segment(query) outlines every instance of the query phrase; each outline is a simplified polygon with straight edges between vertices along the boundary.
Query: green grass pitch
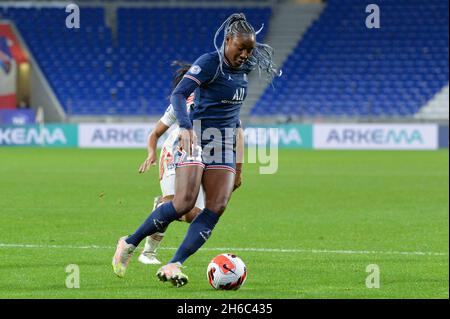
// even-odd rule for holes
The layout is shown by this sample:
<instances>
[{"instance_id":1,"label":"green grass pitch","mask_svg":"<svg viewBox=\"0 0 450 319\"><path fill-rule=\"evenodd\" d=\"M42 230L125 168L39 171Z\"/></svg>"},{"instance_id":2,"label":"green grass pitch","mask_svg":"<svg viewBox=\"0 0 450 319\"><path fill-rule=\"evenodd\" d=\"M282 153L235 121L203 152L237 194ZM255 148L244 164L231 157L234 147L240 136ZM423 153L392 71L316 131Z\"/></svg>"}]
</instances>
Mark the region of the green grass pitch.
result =
<instances>
[{"instance_id":1,"label":"green grass pitch","mask_svg":"<svg viewBox=\"0 0 450 319\"><path fill-rule=\"evenodd\" d=\"M243 186L234 194L228 207L208 242L184 264L191 281L184 288L174 288L168 283L160 283L155 276L158 266L143 266L134 255L125 278L119 279L112 272L111 261L117 239L134 231L150 213L154 196L160 194L157 167L142 176L137 173L139 165L146 155L145 150L97 150L18 148L0 148L0 298L250 298L254 299L277 298L295 299L306 298L449 298L449 190L448 151L314 151L280 150L278 172L273 175L259 175L257 164L245 164ZM224 252L234 252L243 259L248 269L248 279L239 291L214 291L206 280L206 267L213 256ZM159 258L168 262L185 233L187 224L177 222L171 225L159 251ZM71 264L78 264L80 272L80 288L66 288L66 267ZM366 288L366 267L371 264L378 265L380 288Z\"/></svg>"}]
</instances>

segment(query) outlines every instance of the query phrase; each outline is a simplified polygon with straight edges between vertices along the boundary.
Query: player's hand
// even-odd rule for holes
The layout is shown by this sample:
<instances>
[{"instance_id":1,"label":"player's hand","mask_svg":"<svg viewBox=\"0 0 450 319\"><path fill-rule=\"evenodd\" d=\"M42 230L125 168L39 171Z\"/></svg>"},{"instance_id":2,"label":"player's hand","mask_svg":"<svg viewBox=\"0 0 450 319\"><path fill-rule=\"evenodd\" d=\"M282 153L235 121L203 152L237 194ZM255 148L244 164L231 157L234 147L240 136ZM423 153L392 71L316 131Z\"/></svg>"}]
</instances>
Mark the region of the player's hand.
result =
<instances>
[{"instance_id":1,"label":"player's hand","mask_svg":"<svg viewBox=\"0 0 450 319\"><path fill-rule=\"evenodd\" d=\"M184 129L180 129L180 132L178 137L179 141L179 145L181 149L187 152L188 156L192 156L194 145L196 145L196 136L193 130Z\"/></svg>"},{"instance_id":2,"label":"player's hand","mask_svg":"<svg viewBox=\"0 0 450 319\"><path fill-rule=\"evenodd\" d=\"M237 170L236 173L235 177L235 181L233 191L240 187L242 183L242 174L241 170Z\"/></svg>"},{"instance_id":3,"label":"player's hand","mask_svg":"<svg viewBox=\"0 0 450 319\"><path fill-rule=\"evenodd\" d=\"M152 166L156 165L156 153L152 151L153 152L149 152L149 154L147 158L145 160L140 166L139 169L139 173L143 173L148 170L149 167Z\"/></svg>"}]
</instances>

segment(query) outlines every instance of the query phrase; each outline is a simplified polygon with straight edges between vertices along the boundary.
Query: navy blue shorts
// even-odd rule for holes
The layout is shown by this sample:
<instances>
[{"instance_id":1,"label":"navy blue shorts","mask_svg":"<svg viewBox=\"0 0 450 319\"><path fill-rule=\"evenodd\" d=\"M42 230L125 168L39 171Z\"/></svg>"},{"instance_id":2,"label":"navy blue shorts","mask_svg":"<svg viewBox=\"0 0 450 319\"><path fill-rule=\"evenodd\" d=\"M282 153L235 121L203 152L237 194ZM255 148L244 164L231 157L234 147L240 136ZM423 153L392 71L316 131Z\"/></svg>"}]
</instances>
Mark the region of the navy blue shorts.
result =
<instances>
[{"instance_id":1,"label":"navy blue shorts","mask_svg":"<svg viewBox=\"0 0 450 319\"><path fill-rule=\"evenodd\" d=\"M214 169L223 169L228 170L235 174L236 172L236 154L235 147L230 148L225 146L221 145L221 147L214 147L210 145L205 145L202 149L202 162L205 166L205 170Z\"/></svg>"},{"instance_id":2,"label":"navy blue shorts","mask_svg":"<svg viewBox=\"0 0 450 319\"><path fill-rule=\"evenodd\" d=\"M177 167L194 166L198 166L202 167L206 170L217 169L224 169L230 171L235 174L236 172L236 156L235 143L231 144L229 143L217 142L209 140L211 141L202 141L202 145L195 148L192 156L188 156L188 154L178 146L178 141L176 142L174 154L174 162Z\"/></svg>"}]
</instances>

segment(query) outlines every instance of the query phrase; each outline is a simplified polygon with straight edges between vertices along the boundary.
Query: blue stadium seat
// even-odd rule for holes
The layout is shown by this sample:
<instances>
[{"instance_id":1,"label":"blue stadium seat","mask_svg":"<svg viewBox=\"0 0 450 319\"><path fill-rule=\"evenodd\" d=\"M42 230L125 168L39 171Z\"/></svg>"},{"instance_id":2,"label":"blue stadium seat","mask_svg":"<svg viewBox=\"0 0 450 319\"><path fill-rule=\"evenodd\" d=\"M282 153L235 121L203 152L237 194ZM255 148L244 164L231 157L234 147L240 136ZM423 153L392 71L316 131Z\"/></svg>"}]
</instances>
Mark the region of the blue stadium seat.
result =
<instances>
[{"instance_id":1,"label":"blue stadium seat","mask_svg":"<svg viewBox=\"0 0 450 319\"><path fill-rule=\"evenodd\" d=\"M158 115L163 113L168 103L167 97L170 93L173 69L170 65L173 60L183 60L191 63L202 54L214 50L213 38L216 30L224 19L234 12L244 12L251 23L257 28L264 22L265 27L257 39L261 42L268 29L268 23L271 13L270 7L250 8L232 7L224 8L119 8L117 12L118 22L118 30L117 39L113 39L112 31L105 23L104 9L100 7L80 7L80 29L66 29L65 22L67 14L62 8L0 8L0 18L4 18L14 20L60 101L69 115L100 115L104 114L123 115Z\"/></svg>"},{"instance_id":2,"label":"blue stadium seat","mask_svg":"<svg viewBox=\"0 0 450 319\"><path fill-rule=\"evenodd\" d=\"M381 9L381 29L366 29L365 24L367 0L329 0L322 14L312 25L282 66L285 75L275 81L276 91L269 87L250 112L254 116L273 116L272 110L267 108L265 101L270 101L275 108L277 114L305 116L411 116L449 82L448 47L448 0L434 0L425 2L421 0L385 0L377 2ZM284 109L283 105L291 105L289 110Z\"/></svg>"}]
</instances>

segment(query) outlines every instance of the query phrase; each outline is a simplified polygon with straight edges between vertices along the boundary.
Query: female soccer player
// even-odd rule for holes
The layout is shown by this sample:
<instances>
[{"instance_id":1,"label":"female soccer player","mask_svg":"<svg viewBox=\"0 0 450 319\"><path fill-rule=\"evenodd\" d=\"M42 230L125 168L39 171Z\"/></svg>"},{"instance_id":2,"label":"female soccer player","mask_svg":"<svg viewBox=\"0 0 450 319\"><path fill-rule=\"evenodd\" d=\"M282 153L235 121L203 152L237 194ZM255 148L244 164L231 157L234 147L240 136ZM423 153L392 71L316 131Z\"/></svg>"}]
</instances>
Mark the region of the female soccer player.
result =
<instances>
[{"instance_id":1,"label":"female soccer player","mask_svg":"<svg viewBox=\"0 0 450 319\"><path fill-rule=\"evenodd\" d=\"M160 176L160 184L162 196L155 197L154 202L153 210L163 203L173 200L175 192L175 165L173 162L173 155L176 150L174 146L178 140L179 128L172 129L172 131L163 144L161 151L159 162ZM139 168L139 173L144 173L152 165L156 162L156 150L158 139L173 125L175 125L176 119L175 113L171 104L167 109L165 113L157 123L148 138L148 156ZM138 259L142 264L160 264L161 262L157 259L156 254L157 249L165 236L165 232L158 232L147 237L145 245ZM196 201L195 206L190 212L180 217L179 220L189 223L201 212L204 207L204 200L203 189L201 188ZM238 134L237 143L238 147L243 151L244 145L243 131ZM186 103L188 110L193 109L193 94L191 94ZM239 177L235 182L235 189L241 186L240 174Z\"/></svg>"},{"instance_id":2,"label":"female soccer player","mask_svg":"<svg viewBox=\"0 0 450 319\"><path fill-rule=\"evenodd\" d=\"M178 287L185 285L189 279L181 270L182 263L205 243L226 207L235 185L235 174L241 172L242 162L236 163L235 141L237 129L240 125L239 112L247 91L247 74L255 68L266 71L271 81L277 72L272 61L273 50L270 46L256 42L256 33L243 14L233 14L224 22L216 33L214 40L216 51L202 55L188 71L172 93L171 100L180 127L179 150L175 155L176 171L176 188L174 200L158 207L130 237L123 237L119 240L113 262L114 271L119 275L124 273L135 247L147 236L158 231L191 210L202 183L205 193L205 208L191 223L184 239L170 262L158 270L157 277L164 282L168 280ZM189 117L185 107L185 100L195 90L195 108ZM224 41L219 49L216 44L217 35L224 29ZM179 186L187 187L190 191L180 195ZM194 133L192 119L196 128L197 134ZM199 137L200 144L196 145Z\"/></svg>"},{"instance_id":3,"label":"female soccer player","mask_svg":"<svg viewBox=\"0 0 450 319\"><path fill-rule=\"evenodd\" d=\"M176 147L178 140L179 128L176 124L176 116L172 106L173 105L169 105L164 114L157 123L149 136L147 145L148 155L144 162L139 166L139 173L144 173L150 166L155 164L157 151L156 151L158 140L170 127L175 126L165 141L162 146L159 162L160 178L160 184L162 196L155 197L153 210L155 210L159 205L172 200L175 193L175 165L173 161L173 155L176 151ZM165 232L158 232L147 237L145 245L138 259L142 264L160 264L161 262L157 259L156 254L157 249L165 236ZM196 201L195 206L191 211L179 218L179 220L189 223L201 212L204 207L204 202L203 189L201 188ZM178 61L174 61L171 65L180 67L175 73L172 83L172 90L176 87L191 66L190 64ZM186 99L186 108L189 113L194 107L194 92ZM242 139L239 139L238 144L243 150L243 135L241 133ZM240 179L236 185L236 189L240 184Z\"/></svg>"}]
</instances>

